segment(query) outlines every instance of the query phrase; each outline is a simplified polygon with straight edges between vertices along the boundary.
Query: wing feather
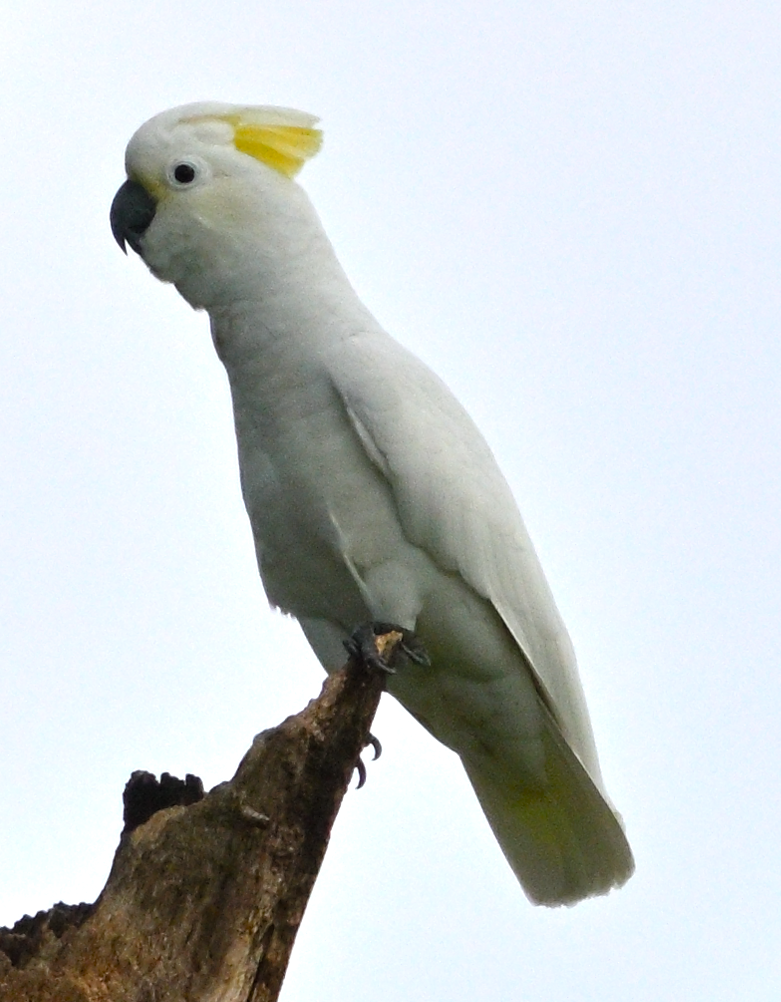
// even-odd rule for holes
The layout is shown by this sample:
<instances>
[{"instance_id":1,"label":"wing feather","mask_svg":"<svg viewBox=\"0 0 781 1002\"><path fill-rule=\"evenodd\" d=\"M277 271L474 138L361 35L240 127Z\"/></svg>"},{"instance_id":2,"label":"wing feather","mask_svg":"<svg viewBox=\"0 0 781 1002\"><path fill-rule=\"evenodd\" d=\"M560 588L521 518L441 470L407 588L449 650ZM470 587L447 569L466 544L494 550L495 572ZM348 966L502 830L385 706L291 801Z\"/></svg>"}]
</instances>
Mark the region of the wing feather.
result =
<instances>
[{"instance_id":1,"label":"wing feather","mask_svg":"<svg viewBox=\"0 0 781 1002\"><path fill-rule=\"evenodd\" d=\"M491 451L468 414L445 385L428 367L387 335L372 332L347 338L330 351L326 361L334 385L368 456L390 483L404 533L410 542L424 550L444 571L457 572L478 594L492 602L524 654L564 734L600 789L602 785L595 747L571 644L512 493Z\"/></svg>"}]
</instances>

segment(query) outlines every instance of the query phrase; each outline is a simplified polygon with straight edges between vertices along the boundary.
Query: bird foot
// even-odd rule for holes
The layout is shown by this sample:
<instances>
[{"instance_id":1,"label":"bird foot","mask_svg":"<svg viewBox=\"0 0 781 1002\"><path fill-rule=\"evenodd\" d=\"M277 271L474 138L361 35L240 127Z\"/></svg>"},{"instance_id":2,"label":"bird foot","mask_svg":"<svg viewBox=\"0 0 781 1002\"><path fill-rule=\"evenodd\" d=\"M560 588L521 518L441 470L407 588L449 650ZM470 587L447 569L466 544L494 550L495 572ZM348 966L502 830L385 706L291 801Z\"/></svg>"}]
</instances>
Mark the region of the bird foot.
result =
<instances>
[{"instance_id":1,"label":"bird foot","mask_svg":"<svg viewBox=\"0 0 781 1002\"><path fill-rule=\"evenodd\" d=\"M360 659L368 668L390 675L395 674L397 669L393 662L397 660L400 653L414 663L426 667L431 664L430 659L423 646L413 632L385 622L375 622L359 626L344 644L349 656Z\"/></svg>"},{"instance_id":2,"label":"bird foot","mask_svg":"<svg viewBox=\"0 0 781 1002\"><path fill-rule=\"evenodd\" d=\"M385 622L375 622L362 625L354 631L351 637L343 642L350 657L360 662L368 669L386 676L395 674L397 670L397 663L403 658L423 666L428 666L431 662L423 646L413 632ZM365 764L359 756L355 766L358 776L357 790L364 786L367 776ZM382 750L381 742L373 735L369 733L364 747L371 745L374 751L374 761L380 757Z\"/></svg>"}]
</instances>

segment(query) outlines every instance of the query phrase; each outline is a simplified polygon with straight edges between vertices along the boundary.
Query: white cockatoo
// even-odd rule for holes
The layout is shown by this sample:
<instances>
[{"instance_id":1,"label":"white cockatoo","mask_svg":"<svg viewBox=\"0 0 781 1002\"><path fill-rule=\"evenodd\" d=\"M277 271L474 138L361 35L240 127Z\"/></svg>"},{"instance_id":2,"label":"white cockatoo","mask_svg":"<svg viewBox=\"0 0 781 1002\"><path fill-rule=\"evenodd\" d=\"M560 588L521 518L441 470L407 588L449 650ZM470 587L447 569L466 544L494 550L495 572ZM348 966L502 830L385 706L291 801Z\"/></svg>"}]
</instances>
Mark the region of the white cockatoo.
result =
<instances>
[{"instance_id":1,"label":"white cockatoo","mask_svg":"<svg viewBox=\"0 0 781 1002\"><path fill-rule=\"evenodd\" d=\"M383 621L415 633L431 664L409 663L388 678L388 689L434 736L459 755L500 846L531 901L547 905L568 904L623 884L633 872L633 859L619 818L605 793L573 650L516 505L491 451L468 415L438 377L383 330L354 292L310 202L293 177L322 144L316 117L285 108L199 103L168 110L142 125L127 145L126 180L114 199L110 218L115 239L134 248L157 278L173 283L193 308L208 310L215 348L227 371L233 402L243 496L251 523L260 573L270 604L296 617L321 664L330 672L345 662L344 643L359 624Z\"/></svg>"}]
</instances>

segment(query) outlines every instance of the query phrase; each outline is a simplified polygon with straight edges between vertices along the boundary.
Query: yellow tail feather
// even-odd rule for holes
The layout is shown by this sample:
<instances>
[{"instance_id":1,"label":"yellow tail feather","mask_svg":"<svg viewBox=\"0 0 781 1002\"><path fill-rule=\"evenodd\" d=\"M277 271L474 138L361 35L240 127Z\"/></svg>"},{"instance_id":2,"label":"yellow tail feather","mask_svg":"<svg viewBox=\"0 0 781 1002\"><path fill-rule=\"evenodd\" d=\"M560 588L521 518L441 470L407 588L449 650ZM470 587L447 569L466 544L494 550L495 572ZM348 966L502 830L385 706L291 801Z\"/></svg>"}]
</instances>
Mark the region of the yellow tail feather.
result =
<instances>
[{"instance_id":1,"label":"yellow tail feather","mask_svg":"<svg viewBox=\"0 0 781 1002\"><path fill-rule=\"evenodd\" d=\"M599 791L563 737L554 721L550 718L544 736L546 784L538 789L512 788L512 784L488 774L485 764L477 764L464 760L465 767L485 813L507 859L529 898L535 904L553 905L572 904L586 897L607 893L611 888L621 886L635 870L632 854L618 817Z\"/></svg>"}]
</instances>

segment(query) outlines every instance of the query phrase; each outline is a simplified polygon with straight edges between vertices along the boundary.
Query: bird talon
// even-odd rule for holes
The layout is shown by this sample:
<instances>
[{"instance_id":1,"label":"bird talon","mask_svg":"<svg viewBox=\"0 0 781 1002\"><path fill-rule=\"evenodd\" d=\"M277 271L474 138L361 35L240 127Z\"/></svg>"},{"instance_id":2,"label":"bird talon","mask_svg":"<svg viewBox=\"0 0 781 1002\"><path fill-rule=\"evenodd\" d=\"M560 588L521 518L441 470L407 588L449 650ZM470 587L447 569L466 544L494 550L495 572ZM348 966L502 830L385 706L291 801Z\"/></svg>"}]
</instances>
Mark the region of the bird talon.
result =
<instances>
[{"instance_id":1,"label":"bird talon","mask_svg":"<svg viewBox=\"0 0 781 1002\"><path fill-rule=\"evenodd\" d=\"M378 738L370 733L367 737L364 747L372 746L374 753L372 761L376 761L382 753L382 746ZM355 789L361 789L365 784L367 777L367 771L363 760L359 757L355 766L355 770L358 774L358 782Z\"/></svg>"},{"instance_id":2,"label":"bird talon","mask_svg":"<svg viewBox=\"0 0 781 1002\"><path fill-rule=\"evenodd\" d=\"M361 789L366 782L367 774L365 765L360 757L356 761L355 770L358 774L358 782L355 789Z\"/></svg>"},{"instance_id":3,"label":"bird talon","mask_svg":"<svg viewBox=\"0 0 781 1002\"><path fill-rule=\"evenodd\" d=\"M370 733L367 738L365 747L371 746L374 751L373 761L376 761L382 755L382 745L378 738Z\"/></svg>"},{"instance_id":4,"label":"bird talon","mask_svg":"<svg viewBox=\"0 0 781 1002\"><path fill-rule=\"evenodd\" d=\"M391 630L376 631L376 624L366 624L356 629L350 638L343 641L344 646L350 657L360 660L369 669L389 675L395 674L395 669L386 662L382 654L378 651L375 638Z\"/></svg>"},{"instance_id":5,"label":"bird talon","mask_svg":"<svg viewBox=\"0 0 781 1002\"><path fill-rule=\"evenodd\" d=\"M431 659L423 646L414 635L406 631L399 648L406 654L408 658L416 664L425 667L431 667Z\"/></svg>"},{"instance_id":6,"label":"bird talon","mask_svg":"<svg viewBox=\"0 0 781 1002\"><path fill-rule=\"evenodd\" d=\"M430 666L431 661L423 646L413 632L387 622L375 622L367 624L363 624L354 631L351 637L342 642L350 657L361 660L368 668L389 675L395 674L397 669L386 658L385 653L378 648L377 640L390 634L396 635L400 639L394 639L390 657L395 660L400 650L413 663L423 666Z\"/></svg>"}]
</instances>

